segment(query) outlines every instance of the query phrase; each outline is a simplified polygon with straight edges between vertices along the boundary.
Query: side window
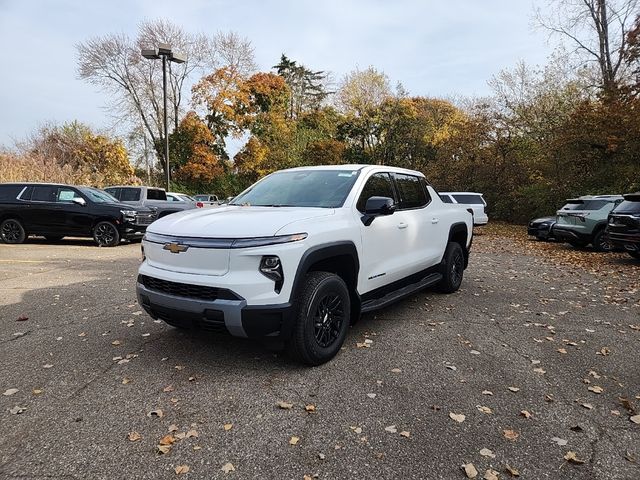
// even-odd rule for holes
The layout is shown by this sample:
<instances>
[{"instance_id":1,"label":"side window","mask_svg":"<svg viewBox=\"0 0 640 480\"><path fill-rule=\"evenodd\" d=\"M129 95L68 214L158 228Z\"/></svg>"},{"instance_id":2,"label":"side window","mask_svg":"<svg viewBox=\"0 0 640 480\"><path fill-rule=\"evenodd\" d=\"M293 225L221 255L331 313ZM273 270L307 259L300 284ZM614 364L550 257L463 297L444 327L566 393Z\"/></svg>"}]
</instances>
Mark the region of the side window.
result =
<instances>
[{"instance_id":1,"label":"side window","mask_svg":"<svg viewBox=\"0 0 640 480\"><path fill-rule=\"evenodd\" d=\"M444 195L440 194L439 196L443 203L449 203L449 204L453 203L449 195Z\"/></svg>"},{"instance_id":2,"label":"side window","mask_svg":"<svg viewBox=\"0 0 640 480\"><path fill-rule=\"evenodd\" d=\"M31 201L48 202L56 202L56 196L57 188L53 186L34 186L33 192L31 196Z\"/></svg>"},{"instance_id":3,"label":"side window","mask_svg":"<svg viewBox=\"0 0 640 480\"><path fill-rule=\"evenodd\" d=\"M388 197L394 199L395 197L391 179L388 173L376 173L369 178L365 184L356 205L357 209L361 212L365 211L366 200L373 196Z\"/></svg>"},{"instance_id":4,"label":"side window","mask_svg":"<svg viewBox=\"0 0 640 480\"><path fill-rule=\"evenodd\" d=\"M400 209L404 209L419 208L425 206L428 202L426 194L420 182L420 178L416 176L403 174L395 174L395 179L400 195Z\"/></svg>"},{"instance_id":5,"label":"side window","mask_svg":"<svg viewBox=\"0 0 640 480\"><path fill-rule=\"evenodd\" d=\"M11 201L15 200L25 187L24 185L16 184L8 184L4 185L0 185L0 201Z\"/></svg>"},{"instance_id":6,"label":"side window","mask_svg":"<svg viewBox=\"0 0 640 480\"><path fill-rule=\"evenodd\" d=\"M151 188L147 190L147 199L150 200L167 200L166 194L164 190L156 189L151 189Z\"/></svg>"},{"instance_id":7,"label":"side window","mask_svg":"<svg viewBox=\"0 0 640 480\"><path fill-rule=\"evenodd\" d=\"M107 188L103 190L114 197L114 198L119 199L120 189L118 188Z\"/></svg>"},{"instance_id":8,"label":"side window","mask_svg":"<svg viewBox=\"0 0 640 480\"><path fill-rule=\"evenodd\" d=\"M134 188L121 188L120 191L120 196L119 201L140 201L140 189Z\"/></svg>"},{"instance_id":9,"label":"side window","mask_svg":"<svg viewBox=\"0 0 640 480\"><path fill-rule=\"evenodd\" d=\"M74 190L69 188L62 187L58 189L56 201L59 202L66 202L64 203L72 202L74 198L82 198L78 192Z\"/></svg>"}]
</instances>

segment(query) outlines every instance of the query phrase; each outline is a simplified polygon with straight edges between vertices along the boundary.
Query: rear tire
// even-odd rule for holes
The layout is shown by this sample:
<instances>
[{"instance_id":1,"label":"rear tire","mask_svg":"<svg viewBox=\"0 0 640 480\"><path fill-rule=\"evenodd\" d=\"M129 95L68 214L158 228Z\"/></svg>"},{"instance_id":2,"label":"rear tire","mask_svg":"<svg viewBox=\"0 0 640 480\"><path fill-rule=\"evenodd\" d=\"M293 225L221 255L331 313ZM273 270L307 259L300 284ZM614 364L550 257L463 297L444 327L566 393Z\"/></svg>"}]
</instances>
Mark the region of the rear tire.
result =
<instances>
[{"instance_id":1,"label":"rear tire","mask_svg":"<svg viewBox=\"0 0 640 480\"><path fill-rule=\"evenodd\" d=\"M93 232L93 236L95 243L99 246L109 247L113 247L118 245L120 241L120 235L116 226L112 223L108 221L102 221L95 225Z\"/></svg>"},{"instance_id":2,"label":"rear tire","mask_svg":"<svg viewBox=\"0 0 640 480\"><path fill-rule=\"evenodd\" d=\"M26 233L20 221L16 219L5 219L0 225L0 239L3 243L10 244L18 244L23 243L26 238Z\"/></svg>"},{"instance_id":3,"label":"rear tire","mask_svg":"<svg viewBox=\"0 0 640 480\"><path fill-rule=\"evenodd\" d=\"M593 249L598 252L611 252L612 248L611 244L608 242L606 234L604 229L600 229L594 236L592 242Z\"/></svg>"},{"instance_id":4,"label":"rear tire","mask_svg":"<svg viewBox=\"0 0 640 480\"><path fill-rule=\"evenodd\" d=\"M332 273L319 271L307 274L304 279L300 293L298 297L293 335L288 344L288 349L293 358L308 365L315 366L323 364L330 360L338 353L344 342L350 322L350 297L348 289L344 281L339 276Z\"/></svg>"},{"instance_id":5,"label":"rear tire","mask_svg":"<svg viewBox=\"0 0 640 480\"><path fill-rule=\"evenodd\" d=\"M461 245L456 242L449 242L441 264L441 272L443 277L437 287L438 291L442 293L453 293L458 290L462 282L465 264L464 253Z\"/></svg>"}]
</instances>

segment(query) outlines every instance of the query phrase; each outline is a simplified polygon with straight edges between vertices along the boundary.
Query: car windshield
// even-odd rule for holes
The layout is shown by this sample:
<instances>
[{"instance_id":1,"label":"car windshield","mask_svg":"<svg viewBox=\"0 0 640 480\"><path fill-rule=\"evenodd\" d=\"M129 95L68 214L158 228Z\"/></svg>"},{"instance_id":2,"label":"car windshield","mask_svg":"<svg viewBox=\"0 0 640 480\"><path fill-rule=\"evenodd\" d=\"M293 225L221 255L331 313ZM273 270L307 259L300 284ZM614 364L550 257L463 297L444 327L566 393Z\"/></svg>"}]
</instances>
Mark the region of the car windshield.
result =
<instances>
[{"instance_id":1,"label":"car windshield","mask_svg":"<svg viewBox=\"0 0 640 480\"><path fill-rule=\"evenodd\" d=\"M636 214L640 213L640 197L635 201L626 200L619 204L612 213L619 213Z\"/></svg>"},{"instance_id":2,"label":"car windshield","mask_svg":"<svg viewBox=\"0 0 640 480\"><path fill-rule=\"evenodd\" d=\"M79 189L82 193L88 197L92 201L98 203L117 203L118 201L117 199L108 193L99 189L83 187Z\"/></svg>"},{"instance_id":3,"label":"car windshield","mask_svg":"<svg viewBox=\"0 0 640 480\"><path fill-rule=\"evenodd\" d=\"M359 170L295 170L293 171L283 171L274 173L263 179L235 198L230 205L271 206L282 207L288 206L303 207L337 208L342 206L355 182L359 174Z\"/></svg>"}]
</instances>

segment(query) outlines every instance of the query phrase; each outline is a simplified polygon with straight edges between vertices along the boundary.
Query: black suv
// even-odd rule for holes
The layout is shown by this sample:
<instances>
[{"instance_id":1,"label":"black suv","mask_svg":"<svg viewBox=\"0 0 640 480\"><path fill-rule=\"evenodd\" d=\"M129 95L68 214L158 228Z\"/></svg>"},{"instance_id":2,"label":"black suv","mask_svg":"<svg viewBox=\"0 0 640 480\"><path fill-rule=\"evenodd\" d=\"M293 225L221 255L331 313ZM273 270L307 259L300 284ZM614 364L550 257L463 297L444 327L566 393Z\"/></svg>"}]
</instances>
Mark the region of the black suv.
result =
<instances>
[{"instance_id":1,"label":"black suv","mask_svg":"<svg viewBox=\"0 0 640 480\"><path fill-rule=\"evenodd\" d=\"M624 195L624 201L617 206L609 215L607 229L608 239L613 248L625 250L628 254L637 259L640 259L640 192L635 192L637 193Z\"/></svg>"},{"instance_id":2,"label":"black suv","mask_svg":"<svg viewBox=\"0 0 640 480\"><path fill-rule=\"evenodd\" d=\"M85 237L92 237L99 246L117 246L121 239L137 239L143 237L147 226L155 220L155 213L147 208L133 208L129 205L121 203L105 192L96 188L55 184L7 183L0 185L0 241L13 244L21 243L30 235L40 235L52 241L61 240L64 236Z\"/></svg>"}]
</instances>

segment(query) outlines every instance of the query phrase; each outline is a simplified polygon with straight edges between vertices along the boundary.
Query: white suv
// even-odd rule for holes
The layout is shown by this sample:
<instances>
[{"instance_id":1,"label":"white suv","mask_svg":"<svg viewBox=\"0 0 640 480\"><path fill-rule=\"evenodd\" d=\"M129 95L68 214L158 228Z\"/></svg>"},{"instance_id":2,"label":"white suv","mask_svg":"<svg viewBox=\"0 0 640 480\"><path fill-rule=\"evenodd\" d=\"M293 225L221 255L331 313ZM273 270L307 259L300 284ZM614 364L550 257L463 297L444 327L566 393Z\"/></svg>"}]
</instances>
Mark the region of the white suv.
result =
<instances>
[{"instance_id":1,"label":"white suv","mask_svg":"<svg viewBox=\"0 0 640 480\"><path fill-rule=\"evenodd\" d=\"M486 202L483 197L483 193L469 192L439 192L440 197L443 202L448 203L459 204L465 207L471 208L473 210L474 220L474 225L486 225L488 222L488 217L485 211L486 206Z\"/></svg>"},{"instance_id":2,"label":"white suv","mask_svg":"<svg viewBox=\"0 0 640 480\"><path fill-rule=\"evenodd\" d=\"M162 218L150 225L143 241L143 262L139 270L137 289L138 301L152 317L159 318L176 327L226 331L236 336L277 339L301 361L313 365L325 363L339 351L350 325L364 312L372 311L429 286L437 286L440 291L451 293L459 288L468 260L472 239L472 215L469 211L443 203L421 173L392 167L361 165L342 165L298 168L276 172L264 178L236 197L229 205L216 209L199 209Z\"/></svg>"}]
</instances>

